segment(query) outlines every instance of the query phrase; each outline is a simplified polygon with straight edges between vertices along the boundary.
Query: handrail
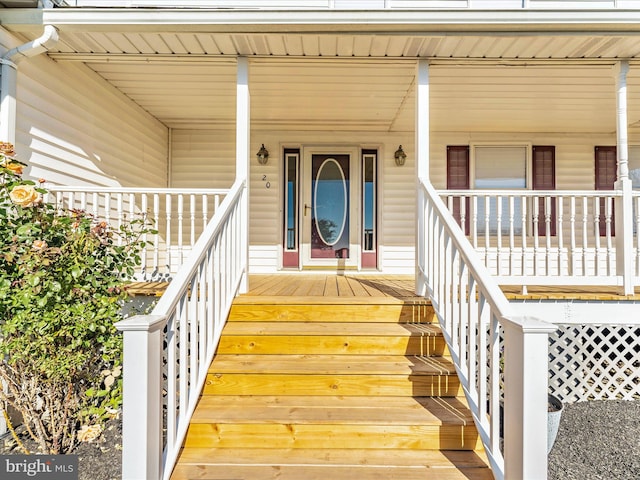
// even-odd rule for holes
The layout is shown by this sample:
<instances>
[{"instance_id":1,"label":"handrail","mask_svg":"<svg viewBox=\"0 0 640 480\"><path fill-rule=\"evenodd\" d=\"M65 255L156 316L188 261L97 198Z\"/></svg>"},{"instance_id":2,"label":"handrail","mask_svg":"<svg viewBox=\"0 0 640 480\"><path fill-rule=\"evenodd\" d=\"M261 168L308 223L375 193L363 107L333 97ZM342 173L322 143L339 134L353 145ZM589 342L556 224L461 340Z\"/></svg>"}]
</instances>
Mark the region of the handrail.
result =
<instances>
[{"instance_id":1,"label":"handrail","mask_svg":"<svg viewBox=\"0 0 640 480\"><path fill-rule=\"evenodd\" d=\"M418 200L419 216L424 219L418 230L418 271L426 280L427 295L433 305L495 478L546 478L546 429L539 429L540 424L546 424L548 376L548 334L556 330L554 326L534 318L517 316L495 280L480 259L433 186L426 180L420 179ZM501 448L501 429L504 433L504 455ZM500 406L504 400L504 411Z\"/></svg>"},{"instance_id":2,"label":"handrail","mask_svg":"<svg viewBox=\"0 0 640 480\"><path fill-rule=\"evenodd\" d=\"M124 334L123 467L122 480L136 480L140 478L169 479L203 386L233 299L238 292L248 267L242 251L246 234L243 228L243 203L246 196L246 180L238 180L234 184L195 244L190 255L155 307L150 315L139 315L115 324ZM162 423L163 408L167 419L164 440Z\"/></svg>"}]
</instances>

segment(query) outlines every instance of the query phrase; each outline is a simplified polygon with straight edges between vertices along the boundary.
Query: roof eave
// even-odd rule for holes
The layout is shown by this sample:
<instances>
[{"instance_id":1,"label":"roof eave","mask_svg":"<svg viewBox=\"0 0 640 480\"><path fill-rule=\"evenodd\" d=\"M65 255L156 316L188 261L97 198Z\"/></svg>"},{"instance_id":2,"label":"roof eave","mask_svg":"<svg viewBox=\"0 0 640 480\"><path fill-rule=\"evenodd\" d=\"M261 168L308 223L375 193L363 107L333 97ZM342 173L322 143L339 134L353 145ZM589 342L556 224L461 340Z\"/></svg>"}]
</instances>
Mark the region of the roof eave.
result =
<instances>
[{"instance_id":1,"label":"roof eave","mask_svg":"<svg viewBox=\"0 0 640 480\"><path fill-rule=\"evenodd\" d=\"M247 33L289 32L294 33L422 33L447 33L451 34L492 32L497 33L585 33L640 34L640 9L573 10L475 10L471 9L431 10L257 10L113 8L55 8L51 9L5 9L0 12L0 24L13 31L28 31L39 25L51 24L63 31L212 32Z\"/></svg>"}]
</instances>

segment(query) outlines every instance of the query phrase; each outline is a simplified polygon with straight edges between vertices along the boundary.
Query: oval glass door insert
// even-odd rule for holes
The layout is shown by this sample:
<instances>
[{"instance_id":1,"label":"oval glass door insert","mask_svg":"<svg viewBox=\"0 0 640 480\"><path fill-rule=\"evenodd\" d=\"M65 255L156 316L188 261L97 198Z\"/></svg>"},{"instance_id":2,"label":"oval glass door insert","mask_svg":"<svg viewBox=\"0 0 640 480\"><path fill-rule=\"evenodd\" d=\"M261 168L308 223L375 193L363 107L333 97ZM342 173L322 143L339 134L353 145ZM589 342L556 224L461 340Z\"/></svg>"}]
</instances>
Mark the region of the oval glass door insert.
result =
<instances>
[{"instance_id":1,"label":"oval glass door insert","mask_svg":"<svg viewBox=\"0 0 640 480\"><path fill-rule=\"evenodd\" d=\"M318 170L315 181L314 201L315 225L319 236L323 243L329 246L334 246L341 238L347 222L348 199L347 194L347 182L341 166L335 159L329 158L324 161Z\"/></svg>"}]
</instances>

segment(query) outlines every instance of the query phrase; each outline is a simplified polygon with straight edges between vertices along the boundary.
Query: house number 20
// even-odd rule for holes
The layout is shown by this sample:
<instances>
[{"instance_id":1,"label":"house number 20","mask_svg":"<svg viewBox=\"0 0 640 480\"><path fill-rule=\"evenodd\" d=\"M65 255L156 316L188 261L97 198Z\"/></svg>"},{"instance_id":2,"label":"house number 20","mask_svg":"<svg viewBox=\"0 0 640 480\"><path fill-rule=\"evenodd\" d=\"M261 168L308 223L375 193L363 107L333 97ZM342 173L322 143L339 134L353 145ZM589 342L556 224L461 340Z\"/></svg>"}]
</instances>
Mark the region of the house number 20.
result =
<instances>
[{"instance_id":1,"label":"house number 20","mask_svg":"<svg viewBox=\"0 0 640 480\"><path fill-rule=\"evenodd\" d=\"M271 186L271 185L269 181L267 179L267 175L263 175L262 177L262 181L265 182L265 186L268 190Z\"/></svg>"}]
</instances>

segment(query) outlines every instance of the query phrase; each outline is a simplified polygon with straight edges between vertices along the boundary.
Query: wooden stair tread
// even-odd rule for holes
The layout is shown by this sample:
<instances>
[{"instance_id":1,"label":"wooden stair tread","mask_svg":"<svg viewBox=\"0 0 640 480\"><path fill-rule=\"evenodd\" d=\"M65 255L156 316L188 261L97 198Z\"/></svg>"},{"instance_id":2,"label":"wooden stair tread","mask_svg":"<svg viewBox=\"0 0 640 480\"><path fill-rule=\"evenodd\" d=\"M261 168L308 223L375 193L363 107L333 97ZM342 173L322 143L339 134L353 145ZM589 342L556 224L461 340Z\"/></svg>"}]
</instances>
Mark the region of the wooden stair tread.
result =
<instances>
[{"instance_id":1,"label":"wooden stair tread","mask_svg":"<svg viewBox=\"0 0 640 480\"><path fill-rule=\"evenodd\" d=\"M430 305L430 301L423 297L417 296L396 297L390 296L364 296L360 297L328 296L313 295L305 296L268 296L243 294L234 299L234 305L276 305L280 306L293 305L362 305L368 307L374 305Z\"/></svg>"},{"instance_id":2,"label":"wooden stair tread","mask_svg":"<svg viewBox=\"0 0 640 480\"><path fill-rule=\"evenodd\" d=\"M266 396L262 397L248 396L221 397L217 396L202 396L192 419L192 423L241 423L245 424L274 423L294 424L375 425L473 425L473 420L465 404L456 398L420 397L341 397L311 396Z\"/></svg>"},{"instance_id":3,"label":"wooden stair tread","mask_svg":"<svg viewBox=\"0 0 640 480\"><path fill-rule=\"evenodd\" d=\"M281 336L304 335L342 336L346 335L353 336L391 336L396 337L419 336L443 336L440 327L434 324L372 323L334 323L312 322L289 322L285 323L275 322L232 322L227 324L222 335L277 335Z\"/></svg>"},{"instance_id":4,"label":"wooden stair tread","mask_svg":"<svg viewBox=\"0 0 640 480\"><path fill-rule=\"evenodd\" d=\"M360 374L381 375L455 375L455 369L451 361L444 357L406 356L394 355L318 355L282 355L278 354L266 355L232 354L220 354L215 357L209 369L209 373L213 375L227 373L260 374L288 374L331 375L356 375Z\"/></svg>"},{"instance_id":5,"label":"wooden stair tread","mask_svg":"<svg viewBox=\"0 0 640 480\"><path fill-rule=\"evenodd\" d=\"M448 468L421 466L390 466L386 467L363 465L357 466L349 465L345 466L309 465L248 465L244 466L190 465L180 465L173 471L172 480L323 480L441 480L494 480L493 476L489 468Z\"/></svg>"},{"instance_id":6,"label":"wooden stair tread","mask_svg":"<svg viewBox=\"0 0 640 480\"><path fill-rule=\"evenodd\" d=\"M486 456L483 451L439 450L407 450L369 449L290 449L256 448L250 450L243 448L201 448L194 447L183 449L180 454L180 463L202 465L241 465L253 463L264 465L296 465L303 464L307 465L378 466L428 466L432 468L446 468L450 467L467 468L481 468L486 467Z\"/></svg>"}]
</instances>

